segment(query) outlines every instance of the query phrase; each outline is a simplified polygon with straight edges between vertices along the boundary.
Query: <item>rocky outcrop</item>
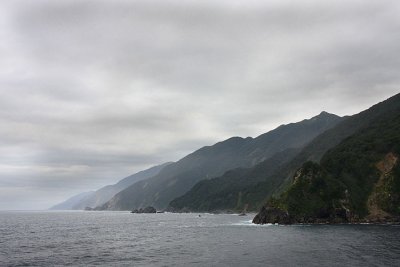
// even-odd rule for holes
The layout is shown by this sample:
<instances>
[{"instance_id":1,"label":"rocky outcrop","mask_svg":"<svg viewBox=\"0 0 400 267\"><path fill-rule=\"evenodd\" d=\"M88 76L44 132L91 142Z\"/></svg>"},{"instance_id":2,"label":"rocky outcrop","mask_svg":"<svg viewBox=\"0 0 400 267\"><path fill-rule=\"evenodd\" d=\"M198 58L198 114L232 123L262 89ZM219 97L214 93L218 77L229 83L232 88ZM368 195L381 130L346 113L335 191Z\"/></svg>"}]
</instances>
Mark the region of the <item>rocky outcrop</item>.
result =
<instances>
[{"instance_id":1,"label":"rocky outcrop","mask_svg":"<svg viewBox=\"0 0 400 267\"><path fill-rule=\"evenodd\" d=\"M326 211L327 217L306 217L292 216L286 211L282 209L273 207L266 207L264 206L258 214L254 218L252 222L255 224L285 224L283 225L292 224L328 224L345 223L349 223L354 222L350 220L349 215L347 210L342 208L337 208L329 212Z\"/></svg>"},{"instance_id":2,"label":"rocky outcrop","mask_svg":"<svg viewBox=\"0 0 400 267\"><path fill-rule=\"evenodd\" d=\"M283 224L306 224L345 223L352 221L352 215L350 208L348 192L345 186L333 179L327 177L326 172L319 164L311 162L307 162L295 173L292 185L277 199L271 198L254 219L252 223L259 224L274 223Z\"/></svg>"},{"instance_id":3,"label":"rocky outcrop","mask_svg":"<svg viewBox=\"0 0 400 267\"><path fill-rule=\"evenodd\" d=\"M153 207L149 206L149 207L137 209L134 210L130 213L157 213L156 209Z\"/></svg>"},{"instance_id":4,"label":"rocky outcrop","mask_svg":"<svg viewBox=\"0 0 400 267\"><path fill-rule=\"evenodd\" d=\"M254 225L255 224L266 224L270 223L275 224L275 223L284 224L289 224L293 223L288 213L285 211L279 208L271 207L267 207L263 206L261 210L255 217L253 220Z\"/></svg>"}]
</instances>

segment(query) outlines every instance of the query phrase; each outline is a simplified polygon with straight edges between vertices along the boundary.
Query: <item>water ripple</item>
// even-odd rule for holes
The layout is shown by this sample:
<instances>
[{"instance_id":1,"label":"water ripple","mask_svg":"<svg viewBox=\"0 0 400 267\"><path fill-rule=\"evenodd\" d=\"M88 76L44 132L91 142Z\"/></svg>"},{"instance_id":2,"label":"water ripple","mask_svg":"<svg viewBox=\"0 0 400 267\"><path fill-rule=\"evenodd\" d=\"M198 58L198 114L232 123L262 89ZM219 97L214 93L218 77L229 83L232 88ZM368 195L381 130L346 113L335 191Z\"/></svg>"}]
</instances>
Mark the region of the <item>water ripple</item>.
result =
<instances>
[{"instance_id":1,"label":"water ripple","mask_svg":"<svg viewBox=\"0 0 400 267\"><path fill-rule=\"evenodd\" d=\"M252 216L242 217L232 215L192 214L152 214L139 216L123 212L0 212L0 266L94 266L248 266L397 266L400 259L400 227L368 225L322 225L316 226L304 225L292 226L270 225L259 226L251 223Z\"/></svg>"}]
</instances>

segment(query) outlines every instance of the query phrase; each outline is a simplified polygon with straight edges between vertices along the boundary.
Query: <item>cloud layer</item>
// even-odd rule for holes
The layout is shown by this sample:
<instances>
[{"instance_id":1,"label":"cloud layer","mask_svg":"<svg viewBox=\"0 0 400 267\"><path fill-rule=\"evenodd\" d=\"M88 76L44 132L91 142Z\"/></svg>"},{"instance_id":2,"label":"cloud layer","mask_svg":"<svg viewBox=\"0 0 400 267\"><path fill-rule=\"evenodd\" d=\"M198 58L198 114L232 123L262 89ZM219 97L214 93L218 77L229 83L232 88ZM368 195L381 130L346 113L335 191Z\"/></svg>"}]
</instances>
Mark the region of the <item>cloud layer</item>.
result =
<instances>
[{"instance_id":1,"label":"cloud layer","mask_svg":"<svg viewBox=\"0 0 400 267\"><path fill-rule=\"evenodd\" d=\"M324 110L341 115L354 114L398 92L400 83L400 5L399 1L288 1L157 1L153 0L123 1L18 1L2 1L0 11L0 189L0 209L17 209L44 208L75 193L98 188L151 165L178 159L193 150L231 136L255 136L282 124L313 116Z\"/></svg>"}]
</instances>

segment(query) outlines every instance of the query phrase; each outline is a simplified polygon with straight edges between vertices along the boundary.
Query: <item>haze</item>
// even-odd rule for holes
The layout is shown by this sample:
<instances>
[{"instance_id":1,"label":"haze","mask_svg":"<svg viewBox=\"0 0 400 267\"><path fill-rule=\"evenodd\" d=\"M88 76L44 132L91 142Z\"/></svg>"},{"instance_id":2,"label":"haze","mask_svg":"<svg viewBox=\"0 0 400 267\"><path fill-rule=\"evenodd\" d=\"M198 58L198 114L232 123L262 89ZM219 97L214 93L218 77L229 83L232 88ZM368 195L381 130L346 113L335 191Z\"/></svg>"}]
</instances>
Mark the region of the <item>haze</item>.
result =
<instances>
[{"instance_id":1,"label":"haze","mask_svg":"<svg viewBox=\"0 0 400 267\"><path fill-rule=\"evenodd\" d=\"M399 92L400 84L400 1L347 1L158 1L23 1L1 1L0 6L0 161L0 209L44 209L76 193L93 190L148 167L168 161L174 161L199 148L233 136L256 136L283 124L314 116L324 110L340 115L354 114Z\"/></svg>"}]
</instances>

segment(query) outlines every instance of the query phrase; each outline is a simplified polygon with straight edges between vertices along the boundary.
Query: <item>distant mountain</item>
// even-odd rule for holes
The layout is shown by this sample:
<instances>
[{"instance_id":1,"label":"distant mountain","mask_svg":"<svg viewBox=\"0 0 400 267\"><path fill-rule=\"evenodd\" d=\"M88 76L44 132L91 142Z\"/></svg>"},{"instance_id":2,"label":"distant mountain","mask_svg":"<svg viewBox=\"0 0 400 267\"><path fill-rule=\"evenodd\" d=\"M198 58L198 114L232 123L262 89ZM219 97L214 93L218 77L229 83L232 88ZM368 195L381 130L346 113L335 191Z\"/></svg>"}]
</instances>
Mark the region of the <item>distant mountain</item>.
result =
<instances>
[{"instance_id":1,"label":"distant mountain","mask_svg":"<svg viewBox=\"0 0 400 267\"><path fill-rule=\"evenodd\" d=\"M69 198L63 202L53 206L53 207L50 208L50 210L69 210L73 209L74 206L85 199L86 198L94 194L94 191L90 191L88 192L80 193Z\"/></svg>"},{"instance_id":2,"label":"distant mountain","mask_svg":"<svg viewBox=\"0 0 400 267\"><path fill-rule=\"evenodd\" d=\"M304 163L290 181L289 185L279 197L271 199L255 219L256 223L276 222L281 223L323 223L328 222L332 223L355 222L377 222L400 221L400 166L399 162L400 150L400 95L396 95L388 100L373 107L369 110L356 116L362 120L357 131L343 140L323 155L320 164L309 162Z\"/></svg>"},{"instance_id":3,"label":"distant mountain","mask_svg":"<svg viewBox=\"0 0 400 267\"><path fill-rule=\"evenodd\" d=\"M163 209L167 207L171 200L184 194L199 181L223 175L227 171L236 168L249 168L261 162L269 159L276 154L285 151L290 154L289 149L295 150L303 147L315 137L340 122L343 119L335 115L324 112L319 115L308 120L281 126L276 129L255 138L246 138L234 137L211 146L204 147L178 161L166 167L157 175L147 180L138 182L129 187L117 194L109 201L96 209L121 210L128 210L152 206L158 209Z\"/></svg>"},{"instance_id":4,"label":"distant mountain","mask_svg":"<svg viewBox=\"0 0 400 267\"><path fill-rule=\"evenodd\" d=\"M158 174L162 169L170 164L172 164L168 162L145 170L129 176L121 180L117 183L113 185L108 185L88 194L81 198L79 198L75 201L70 201L70 199L62 203L55 206L56 207L62 207L64 206L67 207L62 209L84 210L87 207L93 208L103 204L111 199L114 195L118 193L124 189L137 182L154 176ZM67 205L64 204L69 201ZM73 203L72 205L69 203ZM54 207L50 208L53 209Z\"/></svg>"}]
</instances>

